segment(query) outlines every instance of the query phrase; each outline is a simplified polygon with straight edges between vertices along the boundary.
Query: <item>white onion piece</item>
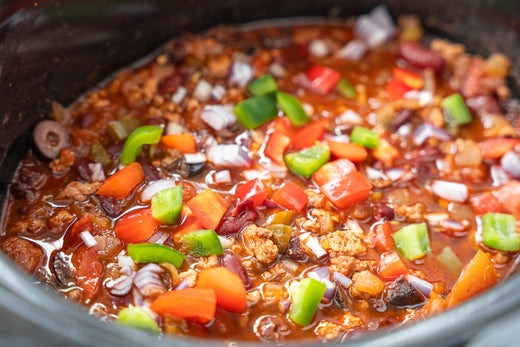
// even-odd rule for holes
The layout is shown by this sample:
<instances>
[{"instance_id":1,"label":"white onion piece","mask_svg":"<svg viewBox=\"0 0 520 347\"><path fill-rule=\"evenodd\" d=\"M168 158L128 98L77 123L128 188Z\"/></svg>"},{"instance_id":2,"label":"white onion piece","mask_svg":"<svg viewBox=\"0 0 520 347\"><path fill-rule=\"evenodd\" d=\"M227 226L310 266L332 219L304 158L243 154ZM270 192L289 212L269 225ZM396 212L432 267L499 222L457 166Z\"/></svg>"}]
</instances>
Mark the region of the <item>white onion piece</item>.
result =
<instances>
[{"instance_id":1,"label":"white onion piece","mask_svg":"<svg viewBox=\"0 0 520 347\"><path fill-rule=\"evenodd\" d=\"M309 272L308 272L307 276L322 282L326 279L326 280L330 280L330 269L326 266L323 266L315 268L314 269Z\"/></svg>"},{"instance_id":2,"label":"white onion piece","mask_svg":"<svg viewBox=\"0 0 520 347\"><path fill-rule=\"evenodd\" d=\"M229 249L233 243L233 240L227 238L222 236L218 236L218 237L223 248L224 249Z\"/></svg>"},{"instance_id":3,"label":"white onion piece","mask_svg":"<svg viewBox=\"0 0 520 347\"><path fill-rule=\"evenodd\" d=\"M390 15L384 5L380 5L373 10L367 15L363 15L358 18L354 27L354 31L356 35L366 41L369 46L372 47L377 46L385 42L395 31L395 27Z\"/></svg>"},{"instance_id":4,"label":"white onion piece","mask_svg":"<svg viewBox=\"0 0 520 347\"><path fill-rule=\"evenodd\" d=\"M158 265L154 263L150 263L145 266L139 270L138 270L134 279L134 284L139 290L143 295L147 296L161 291L165 291L164 286L160 278L159 274L163 272L163 268Z\"/></svg>"},{"instance_id":5,"label":"white onion piece","mask_svg":"<svg viewBox=\"0 0 520 347\"><path fill-rule=\"evenodd\" d=\"M175 187L176 183L174 179L162 179L154 181L153 181L148 184L142 191L140 195L140 200L143 202L147 202L151 200L153 196L163 190Z\"/></svg>"},{"instance_id":6,"label":"white onion piece","mask_svg":"<svg viewBox=\"0 0 520 347\"><path fill-rule=\"evenodd\" d=\"M406 170L402 168L391 168L386 170L385 171L385 175L393 181L395 182L396 181L400 180L406 172L408 170Z\"/></svg>"},{"instance_id":7,"label":"white onion piece","mask_svg":"<svg viewBox=\"0 0 520 347\"><path fill-rule=\"evenodd\" d=\"M169 122L166 127L166 135L177 135L186 132L186 130L183 126L176 122Z\"/></svg>"},{"instance_id":8,"label":"white onion piece","mask_svg":"<svg viewBox=\"0 0 520 347\"><path fill-rule=\"evenodd\" d=\"M232 65L231 69L231 73L229 79L230 83L237 85L241 87L245 87L253 77L254 73L253 72L253 67L247 63L243 61L239 60L235 60Z\"/></svg>"},{"instance_id":9,"label":"white onion piece","mask_svg":"<svg viewBox=\"0 0 520 347\"><path fill-rule=\"evenodd\" d=\"M142 293L137 288L133 287L132 288L131 292L132 298L132 302L134 306L138 307L142 307L145 303L144 297Z\"/></svg>"},{"instance_id":10,"label":"white onion piece","mask_svg":"<svg viewBox=\"0 0 520 347\"><path fill-rule=\"evenodd\" d=\"M192 154L188 153L184 154L185 162L188 164L198 164L206 162L207 158L203 153L197 152L199 153L194 153Z\"/></svg>"},{"instance_id":11,"label":"white onion piece","mask_svg":"<svg viewBox=\"0 0 520 347\"><path fill-rule=\"evenodd\" d=\"M321 283L324 283L326 286L326 290L323 296L323 297L327 302L332 300L333 297L336 289L336 285L335 282L331 282L330 280L326 279Z\"/></svg>"},{"instance_id":12,"label":"white onion piece","mask_svg":"<svg viewBox=\"0 0 520 347\"><path fill-rule=\"evenodd\" d=\"M418 145L422 145L428 138L433 137L438 139L442 141L451 141L451 136L446 132L442 129L436 127L428 123L424 123L418 126L413 136L414 143Z\"/></svg>"},{"instance_id":13,"label":"white onion piece","mask_svg":"<svg viewBox=\"0 0 520 347\"><path fill-rule=\"evenodd\" d=\"M335 119L335 123L339 125L340 124L348 124L357 125L362 124L363 121L361 117L355 112L351 110L346 110L346 111L337 117Z\"/></svg>"},{"instance_id":14,"label":"white onion piece","mask_svg":"<svg viewBox=\"0 0 520 347\"><path fill-rule=\"evenodd\" d=\"M430 92L426 91L424 91L412 90L404 94L404 98L407 99L414 99L418 100L421 106L425 106L431 104L433 101L433 96Z\"/></svg>"},{"instance_id":15,"label":"white onion piece","mask_svg":"<svg viewBox=\"0 0 520 347\"><path fill-rule=\"evenodd\" d=\"M492 186L496 187L500 186L510 181L510 177L508 173L499 165L492 165L490 168L490 174L493 182Z\"/></svg>"},{"instance_id":16,"label":"white onion piece","mask_svg":"<svg viewBox=\"0 0 520 347\"><path fill-rule=\"evenodd\" d=\"M332 278L333 280L338 282L345 288L347 288L351 286L353 282L353 280L346 276L338 272L334 272L332 276Z\"/></svg>"},{"instance_id":17,"label":"white onion piece","mask_svg":"<svg viewBox=\"0 0 520 347\"><path fill-rule=\"evenodd\" d=\"M170 236L170 234L160 231L156 231L151 237L144 241L143 242L149 243L164 244L164 243Z\"/></svg>"},{"instance_id":18,"label":"white onion piece","mask_svg":"<svg viewBox=\"0 0 520 347\"><path fill-rule=\"evenodd\" d=\"M262 163L261 165L264 170L264 174L266 173L268 174L267 179L270 176L283 179L287 176L287 167L278 165L272 162L267 162L269 163Z\"/></svg>"},{"instance_id":19,"label":"white onion piece","mask_svg":"<svg viewBox=\"0 0 520 347\"><path fill-rule=\"evenodd\" d=\"M366 167L366 172L367 176L371 181L375 181L379 180L388 181L389 179L386 175L386 174L382 172L371 167Z\"/></svg>"},{"instance_id":20,"label":"white onion piece","mask_svg":"<svg viewBox=\"0 0 520 347\"><path fill-rule=\"evenodd\" d=\"M237 119L235 115L229 111L226 107L219 105L206 105L203 110L201 115L201 119L215 130L219 131L227 127L236 123Z\"/></svg>"},{"instance_id":21,"label":"white onion piece","mask_svg":"<svg viewBox=\"0 0 520 347\"><path fill-rule=\"evenodd\" d=\"M105 287L109 290L112 295L122 296L127 295L130 291L132 287L133 281L133 277L131 276L123 275L118 278L117 279L108 281L105 285Z\"/></svg>"},{"instance_id":22,"label":"white onion piece","mask_svg":"<svg viewBox=\"0 0 520 347\"><path fill-rule=\"evenodd\" d=\"M257 170L245 170L241 172L243 173L242 174L247 181L253 180L257 178L261 178L262 179L265 173Z\"/></svg>"},{"instance_id":23,"label":"white onion piece","mask_svg":"<svg viewBox=\"0 0 520 347\"><path fill-rule=\"evenodd\" d=\"M309 45L308 49L311 54L318 58L322 58L330 54L330 50L326 42L322 39L314 39Z\"/></svg>"},{"instance_id":24,"label":"white onion piece","mask_svg":"<svg viewBox=\"0 0 520 347\"><path fill-rule=\"evenodd\" d=\"M313 115L314 109L312 105L308 103L302 103L302 107L306 114L310 117Z\"/></svg>"},{"instance_id":25,"label":"white onion piece","mask_svg":"<svg viewBox=\"0 0 520 347\"><path fill-rule=\"evenodd\" d=\"M281 78L286 76L287 75L287 71L286 70L281 64L277 63L272 63L269 68L269 72L275 77Z\"/></svg>"},{"instance_id":26,"label":"white onion piece","mask_svg":"<svg viewBox=\"0 0 520 347\"><path fill-rule=\"evenodd\" d=\"M231 176L229 170L223 170L215 173L213 178L215 183L220 184L230 183L231 181Z\"/></svg>"},{"instance_id":27,"label":"white onion piece","mask_svg":"<svg viewBox=\"0 0 520 347\"><path fill-rule=\"evenodd\" d=\"M386 6L384 5L380 5L376 7L370 12L370 15L373 21L382 27L383 27L389 31L393 31L395 30L395 26L392 18Z\"/></svg>"},{"instance_id":28,"label":"white onion piece","mask_svg":"<svg viewBox=\"0 0 520 347\"><path fill-rule=\"evenodd\" d=\"M434 285L424 280L412 275L407 275L407 278L411 285L415 287L418 290L424 295L429 298Z\"/></svg>"},{"instance_id":29,"label":"white onion piece","mask_svg":"<svg viewBox=\"0 0 520 347\"><path fill-rule=\"evenodd\" d=\"M464 203L468 198L468 190L466 185L458 183L438 180L434 180L431 186L432 192L439 197L443 199L455 202Z\"/></svg>"},{"instance_id":30,"label":"white onion piece","mask_svg":"<svg viewBox=\"0 0 520 347\"><path fill-rule=\"evenodd\" d=\"M176 104L180 104L186 96L187 92L187 90L185 87L181 86L179 86L176 91L171 97L171 101Z\"/></svg>"},{"instance_id":31,"label":"white onion piece","mask_svg":"<svg viewBox=\"0 0 520 347\"><path fill-rule=\"evenodd\" d=\"M367 44L362 40L354 39L342 47L336 54L340 58L349 60L353 61L357 61L361 59L365 54L368 48Z\"/></svg>"},{"instance_id":32,"label":"white onion piece","mask_svg":"<svg viewBox=\"0 0 520 347\"><path fill-rule=\"evenodd\" d=\"M215 165L231 167L251 167L251 158L249 158L248 154L241 146L234 144L222 144L215 146L211 147L208 151L208 159L214 163Z\"/></svg>"},{"instance_id":33,"label":"white onion piece","mask_svg":"<svg viewBox=\"0 0 520 347\"><path fill-rule=\"evenodd\" d=\"M314 255L316 259L321 259L327 256L328 254L323 248L320 243L318 239L310 234L311 233L304 233L300 235L299 236L299 237L301 241Z\"/></svg>"},{"instance_id":34,"label":"white onion piece","mask_svg":"<svg viewBox=\"0 0 520 347\"><path fill-rule=\"evenodd\" d=\"M516 177L520 176L520 158L514 151L510 151L505 154L502 157L500 162L503 169L507 172L511 174Z\"/></svg>"},{"instance_id":35,"label":"white onion piece","mask_svg":"<svg viewBox=\"0 0 520 347\"><path fill-rule=\"evenodd\" d=\"M92 173L91 174L91 181L94 182L100 182L105 181L106 178L104 172L103 168L103 164L99 163L90 163L89 162L88 167Z\"/></svg>"},{"instance_id":36,"label":"white onion piece","mask_svg":"<svg viewBox=\"0 0 520 347\"><path fill-rule=\"evenodd\" d=\"M89 231L85 230L86 231L82 231L79 235L82 240L84 243L88 248L93 247L97 245L97 241L95 239Z\"/></svg>"},{"instance_id":37,"label":"white onion piece","mask_svg":"<svg viewBox=\"0 0 520 347\"><path fill-rule=\"evenodd\" d=\"M210 83L203 79L201 79L197 84L193 92L193 97L198 100L204 102L208 101L209 99L212 88L212 86Z\"/></svg>"},{"instance_id":38,"label":"white onion piece","mask_svg":"<svg viewBox=\"0 0 520 347\"><path fill-rule=\"evenodd\" d=\"M215 100L218 101L222 100L226 93L226 90L224 86L220 85L217 85L213 87L210 94L210 97Z\"/></svg>"}]
</instances>

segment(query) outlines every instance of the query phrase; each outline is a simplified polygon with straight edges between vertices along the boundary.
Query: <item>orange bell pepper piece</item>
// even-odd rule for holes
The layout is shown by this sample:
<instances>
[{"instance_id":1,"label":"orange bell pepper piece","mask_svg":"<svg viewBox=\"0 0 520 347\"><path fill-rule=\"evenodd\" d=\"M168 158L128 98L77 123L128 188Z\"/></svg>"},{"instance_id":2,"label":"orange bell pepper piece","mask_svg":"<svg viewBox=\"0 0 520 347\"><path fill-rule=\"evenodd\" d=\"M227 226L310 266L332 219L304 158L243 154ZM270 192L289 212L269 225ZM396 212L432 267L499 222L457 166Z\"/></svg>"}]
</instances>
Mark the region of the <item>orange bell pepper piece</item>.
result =
<instances>
[{"instance_id":1,"label":"orange bell pepper piece","mask_svg":"<svg viewBox=\"0 0 520 347\"><path fill-rule=\"evenodd\" d=\"M182 318L191 319L201 323L205 324L212 320L215 316L217 299L214 289L198 288L188 288L186 289L167 292L160 295L150 304L150 309L160 315L170 314Z\"/></svg>"},{"instance_id":2,"label":"orange bell pepper piece","mask_svg":"<svg viewBox=\"0 0 520 347\"><path fill-rule=\"evenodd\" d=\"M177 149L183 153L196 153L197 149L196 141L194 135L190 133L185 133L183 134L177 134L162 136L161 141L165 146L170 148Z\"/></svg>"},{"instance_id":3,"label":"orange bell pepper piece","mask_svg":"<svg viewBox=\"0 0 520 347\"><path fill-rule=\"evenodd\" d=\"M230 204L224 197L210 189L206 189L206 190L198 194L188 201L187 205L200 223L206 228L214 230L219 224L222 218L229 208Z\"/></svg>"},{"instance_id":4,"label":"orange bell pepper piece","mask_svg":"<svg viewBox=\"0 0 520 347\"><path fill-rule=\"evenodd\" d=\"M246 311L247 305L247 296L245 287L240 277L233 273L225 267L218 267L202 270L200 273L198 281L197 288L210 288L214 290L216 295L217 306L230 312L237 313L242 313Z\"/></svg>"},{"instance_id":5,"label":"orange bell pepper piece","mask_svg":"<svg viewBox=\"0 0 520 347\"><path fill-rule=\"evenodd\" d=\"M135 188L144 180L145 176L144 172L141 166L138 162L135 162L118 171L107 179L99 189L96 195L112 197L116 199L122 199L128 196L133 189Z\"/></svg>"}]
</instances>

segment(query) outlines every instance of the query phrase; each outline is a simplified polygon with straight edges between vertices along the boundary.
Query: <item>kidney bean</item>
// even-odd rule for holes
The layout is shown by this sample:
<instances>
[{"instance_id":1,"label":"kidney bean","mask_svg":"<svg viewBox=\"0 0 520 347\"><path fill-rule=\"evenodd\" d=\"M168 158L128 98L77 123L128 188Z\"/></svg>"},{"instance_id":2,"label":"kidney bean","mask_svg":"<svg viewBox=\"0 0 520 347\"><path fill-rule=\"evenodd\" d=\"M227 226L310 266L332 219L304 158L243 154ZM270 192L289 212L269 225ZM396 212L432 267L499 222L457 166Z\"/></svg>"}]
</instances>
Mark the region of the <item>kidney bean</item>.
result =
<instances>
[{"instance_id":1,"label":"kidney bean","mask_svg":"<svg viewBox=\"0 0 520 347\"><path fill-rule=\"evenodd\" d=\"M114 199L109 197L105 197L99 196L98 198L100 205L102 209L108 217L112 218L116 218L124 212L124 206Z\"/></svg>"},{"instance_id":2,"label":"kidney bean","mask_svg":"<svg viewBox=\"0 0 520 347\"><path fill-rule=\"evenodd\" d=\"M385 204L379 204L374 207L375 216L379 219L383 219L383 218L389 221L394 219L395 215L394 210L393 208Z\"/></svg>"},{"instance_id":3,"label":"kidney bean","mask_svg":"<svg viewBox=\"0 0 520 347\"><path fill-rule=\"evenodd\" d=\"M183 81L182 76L178 74L173 74L171 75L166 77L159 82L158 87L158 92L161 94L172 94L176 92L178 87L180 86Z\"/></svg>"},{"instance_id":4,"label":"kidney bean","mask_svg":"<svg viewBox=\"0 0 520 347\"><path fill-rule=\"evenodd\" d=\"M411 284L406 280L402 276L389 285L387 291L386 298L388 303L394 306L399 307L412 307L424 301L424 299L420 292Z\"/></svg>"},{"instance_id":5,"label":"kidney bean","mask_svg":"<svg viewBox=\"0 0 520 347\"><path fill-rule=\"evenodd\" d=\"M391 132L395 132L403 125L409 122L415 113L415 112L409 109L402 109L397 112L395 116L390 123L388 128Z\"/></svg>"},{"instance_id":6,"label":"kidney bean","mask_svg":"<svg viewBox=\"0 0 520 347\"><path fill-rule=\"evenodd\" d=\"M258 219L259 215L256 211L252 211L246 210L241 213L236 217L230 217L226 218L216 230L217 234L222 235L228 235L238 233L242 228Z\"/></svg>"},{"instance_id":7,"label":"kidney bean","mask_svg":"<svg viewBox=\"0 0 520 347\"><path fill-rule=\"evenodd\" d=\"M85 128L91 125L96 121L96 117L92 114L88 113L84 114L82 114L78 116L76 120L76 124L81 128Z\"/></svg>"},{"instance_id":8,"label":"kidney bean","mask_svg":"<svg viewBox=\"0 0 520 347\"><path fill-rule=\"evenodd\" d=\"M87 158L76 158L74 163L72 167L77 176L82 180L88 182L90 181L91 173L91 171L88 166L89 163L93 162Z\"/></svg>"},{"instance_id":9,"label":"kidney bean","mask_svg":"<svg viewBox=\"0 0 520 347\"><path fill-rule=\"evenodd\" d=\"M243 282L246 288L250 287L251 281L245 269L240 262L231 251L227 250L224 253L222 260L222 265L232 272L239 276Z\"/></svg>"},{"instance_id":10,"label":"kidney bean","mask_svg":"<svg viewBox=\"0 0 520 347\"><path fill-rule=\"evenodd\" d=\"M285 254L291 259L297 261L305 261L309 258L308 257L305 251L301 245L300 240L296 236L292 236L289 241L289 244L287 250Z\"/></svg>"},{"instance_id":11,"label":"kidney bean","mask_svg":"<svg viewBox=\"0 0 520 347\"><path fill-rule=\"evenodd\" d=\"M429 68L433 69L436 74L442 73L444 61L441 55L426 48L422 46L415 42L409 41L404 41L399 44L398 53L401 58L414 67L418 69L424 69Z\"/></svg>"}]
</instances>

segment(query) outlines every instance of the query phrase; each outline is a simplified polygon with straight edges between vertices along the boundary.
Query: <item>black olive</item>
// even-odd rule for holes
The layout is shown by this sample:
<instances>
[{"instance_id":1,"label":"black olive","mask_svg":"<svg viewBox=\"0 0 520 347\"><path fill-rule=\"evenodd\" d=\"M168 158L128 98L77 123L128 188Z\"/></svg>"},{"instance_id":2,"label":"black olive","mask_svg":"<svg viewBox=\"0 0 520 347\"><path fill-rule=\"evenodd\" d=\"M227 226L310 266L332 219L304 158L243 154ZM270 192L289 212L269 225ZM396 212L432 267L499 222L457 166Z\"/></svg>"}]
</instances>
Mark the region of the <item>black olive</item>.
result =
<instances>
[{"instance_id":1,"label":"black olive","mask_svg":"<svg viewBox=\"0 0 520 347\"><path fill-rule=\"evenodd\" d=\"M188 164L190 178L192 176L194 176L200 173L204 170L205 166L205 162L201 162L203 163Z\"/></svg>"},{"instance_id":2,"label":"black olive","mask_svg":"<svg viewBox=\"0 0 520 347\"><path fill-rule=\"evenodd\" d=\"M35 143L39 151L47 158L52 159L59 157L61 150L69 146L70 142L70 137L66 128L61 124L55 121L45 120L39 123L34 130L33 137Z\"/></svg>"}]
</instances>

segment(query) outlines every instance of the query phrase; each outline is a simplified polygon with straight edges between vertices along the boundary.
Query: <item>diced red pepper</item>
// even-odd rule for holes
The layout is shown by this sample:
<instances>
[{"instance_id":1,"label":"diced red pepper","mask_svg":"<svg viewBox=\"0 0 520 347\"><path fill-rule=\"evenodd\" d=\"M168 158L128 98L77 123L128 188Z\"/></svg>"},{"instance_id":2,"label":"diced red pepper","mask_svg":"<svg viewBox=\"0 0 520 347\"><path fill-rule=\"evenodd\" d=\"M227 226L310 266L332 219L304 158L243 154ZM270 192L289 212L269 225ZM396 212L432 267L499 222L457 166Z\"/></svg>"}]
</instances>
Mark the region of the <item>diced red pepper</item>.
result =
<instances>
[{"instance_id":1,"label":"diced red pepper","mask_svg":"<svg viewBox=\"0 0 520 347\"><path fill-rule=\"evenodd\" d=\"M363 201L367 199L372 187L361 173L356 171L348 174L342 178L333 180L321 186L320 189L335 206L342 209Z\"/></svg>"},{"instance_id":2,"label":"diced red pepper","mask_svg":"<svg viewBox=\"0 0 520 347\"><path fill-rule=\"evenodd\" d=\"M394 79L394 80L389 81L385 89L386 92L391 100L395 101L396 100L402 99L404 95L405 94L413 89L404 83L400 81Z\"/></svg>"},{"instance_id":3,"label":"diced red pepper","mask_svg":"<svg viewBox=\"0 0 520 347\"><path fill-rule=\"evenodd\" d=\"M324 94L328 94L336 86L339 81L341 77L340 73L330 68L323 66L316 65L310 68L307 73L307 77L312 84L315 89Z\"/></svg>"},{"instance_id":4,"label":"diced red pepper","mask_svg":"<svg viewBox=\"0 0 520 347\"><path fill-rule=\"evenodd\" d=\"M182 236L188 233L198 230L204 229L204 227L197 219L193 214L189 214L178 228L175 234L174 235L174 241L177 243L181 243Z\"/></svg>"},{"instance_id":5,"label":"diced red pepper","mask_svg":"<svg viewBox=\"0 0 520 347\"><path fill-rule=\"evenodd\" d=\"M269 138L267 142L264 150L264 154L278 165L285 166L284 155L285 150L291 142L290 137L283 134L279 132L275 131L269 135Z\"/></svg>"},{"instance_id":6,"label":"diced red pepper","mask_svg":"<svg viewBox=\"0 0 520 347\"><path fill-rule=\"evenodd\" d=\"M93 248L88 248L84 245L82 245L73 253L72 262L76 270L75 278L78 284L82 289L82 300L85 301L92 299L98 291L101 281L101 277L103 270L103 266L99 259L97 251Z\"/></svg>"},{"instance_id":7,"label":"diced red pepper","mask_svg":"<svg viewBox=\"0 0 520 347\"><path fill-rule=\"evenodd\" d=\"M291 141L291 145L293 148L298 150L310 147L316 144L316 141L320 140L324 133L326 127L328 123L328 119L322 119L312 123L305 126L301 129L292 137Z\"/></svg>"},{"instance_id":8,"label":"diced red pepper","mask_svg":"<svg viewBox=\"0 0 520 347\"><path fill-rule=\"evenodd\" d=\"M238 186L236 190L236 196L242 201L249 199L253 201L254 207L257 207L262 205L264 201L268 196L268 192L265 186L261 180L257 178L258 179L251 180L243 184Z\"/></svg>"},{"instance_id":9,"label":"diced red pepper","mask_svg":"<svg viewBox=\"0 0 520 347\"><path fill-rule=\"evenodd\" d=\"M519 144L520 144L520 140L516 139L504 138L497 138L495 139L489 139L479 143L479 145L482 155L486 159L496 159L502 157L506 153L511 150Z\"/></svg>"},{"instance_id":10,"label":"diced red pepper","mask_svg":"<svg viewBox=\"0 0 520 347\"><path fill-rule=\"evenodd\" d=\"M393 241L391 236L393 232L393 230L390 223L386 222L385 223L377 224L373 229L369 236L370 241L373 245L381 250L386 251L393 249Z\"/></svg>"},{"instance_id":11,"label":"diced red pepper","mask_svg":"<svg viewBox=\"0 0 520 347\"><path fill-rule=\"evenodd\" d=\"M293 210L302 211L305 207L307 205L308 197L304 191L298 186L292 182L288 181L284 183L284 185L273 194L272 199L274 202L288 209Z\"/></svg>"},{"instance_id":12,"label":"diced red pepper","mask_svg":"<svg viewBox=\"0 0 520 347\"><path fill-rule=\"evenodd\" d=\"M72 246L72 247L76 245L80 242L79 234L84 231L92 232L93 227L92 218L90 214L86 214L75 222L72 226L67 232L65 236L65 244Z\"/></svg>"},{"instance_id":13,"label":"diced red pepper","mask_svg":"<svg viewBox=\"0 0 520 347\"><path fill-rule=\"evenodd\" d=\"M357 171L355 166L350 160L346 159L339 159L328 163L322 166L318 171L314 173L313 178L315 182L319 187L331 181L342 178L346 175L352 172Z\"/></svg>"},{"instance_id":14,"label":"diced red pepper","mask_svg":"<svg viewBox=\"0 0 520 347\"><path fill-rule=\"evenodd\" d=\"M393 71L393 75L394 79L403 83L411 88L420 90L423 86L423 81L422 77L418 74L412 71L404 69L398 67L394 67Z\"/></svg>"},{"instance_id":15,"label":"diced red pepper","mask_svg":"<svg viewBox=\"0 0 520 347\"><path fill-rule=\"evenodd\" d=\"M504 211L498 199L494 195L489 192L484 193L480 194L470 197L470 201L476 213L476 214L483 215L487 213L503 213Z\"/></svg>"},{"instance_id":16,"label":"diced red pepper","mask_svg":"<svg viewBox=\"0 0 520 347\"><path fill-rule=\"evenodd\" d=\"M190 209L204 227L208 229L215 230L219 224L222 218L229 208L230 204L224 197L210 189L207 189L203 192L198 194L188 201L187 204Z\"/></svg>"},{"instance_id":17,"label":"diced red pepper","mask_svg":"<svg viewBox=\"0 0 520 347\"><path fill-rule=\"evenodd\" d=\"M159 223L152 217L151 208L147 208L138 210L123 217L118 221L114 229L115 232L118 238L128 243L137 243L143 241L152 236L159 226Z\"/></svg>"},{"instance_id":18,"label":"diced red pepper","mask_svg":"<svg viewBox=\"0 0 520 347\"><path fill-rule=\"evenodd\" d=\"M408 269L404 263L400 258L396 252L392 252L390 253L385 253L381 255L380 265L378 269L381 276L385 281L392 281L408 273Z\"/></svg>"},{"instance_id":19,"label":"diced red pepper","mask_svg":"<svg viewBox=\"0 0 520 347\"><path fill-rule=\"evenodd\" d=\"M268 129L270 129L274 130L274 132L280 133L286 136L291 137L295 131L294 127L292 123L288 117L278 117L270 123Z\"/></svg>"},{"instance_id":20,"label":"diced red pepper","mask_svg":"<svg viewBox=\"0 0 520 347\"><path fill-rule=\"evenodd\" d=\"M512 180L492 192L493 196L495 196L500 203L503 209L508 213L515 215L516 217L520 217L520 181Z\"/></svg>"},{"instance_id":21,"label":"diced red pepper","mask_svg":"<svg viewBox=\"0 0 520 347\"><path fill-rule=\"evenodd\" d=\"M344 143L327 140L328 146L332 154L339 158L343 158L348 159L354 162L360 162L366 159L367 155L368 155L367 151L364 147L354 143Z\"/></svg>"}]
</instances>

